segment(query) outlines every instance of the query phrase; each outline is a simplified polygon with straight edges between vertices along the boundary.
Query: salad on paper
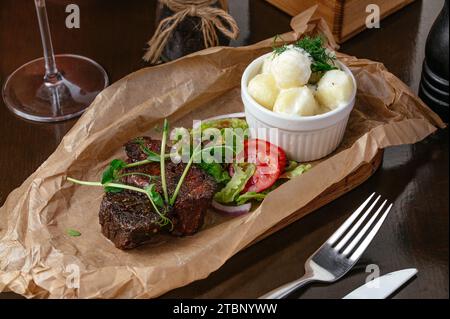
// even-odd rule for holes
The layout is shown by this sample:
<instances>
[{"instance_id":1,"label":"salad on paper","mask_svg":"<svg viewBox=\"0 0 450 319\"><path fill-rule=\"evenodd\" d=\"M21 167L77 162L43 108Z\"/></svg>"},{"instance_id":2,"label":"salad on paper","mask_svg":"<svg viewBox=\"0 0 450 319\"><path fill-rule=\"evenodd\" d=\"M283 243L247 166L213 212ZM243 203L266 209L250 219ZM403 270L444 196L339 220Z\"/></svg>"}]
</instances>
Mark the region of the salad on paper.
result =
<instances>
[{"instance_id":1,"label":"salad on paper","mask_svg":"<svg viewBox=\"0 0 450 319\"><path fill-rule=\"evenodd\" d=\"M174 236L186 236L195 234L202 228L208 209L212 207L219 212L232 216L237 216L250 212L253 204L260 202L273 190L288 180L297 177L310 169L311 165L298 163L287 158L283 149L264 140L251 138L251 132L246 121L240 118L224 118L206 120L192 129L176 128L169 132L169 122L164 122L162 140L156 140L147 136L136 137L123 145L127 158L113 159L98 181L84 181L70 177L66 178L70 182L84 186L103 187L105 194L100 206L99 219L103 234L121 249L131 249L147 241L153 236L161 232L168 233ZM69 236L81 236L80 232L70 231Z\"/></svg>"},{"instance_id":2,"label":"salad on paper","mask_svg":"<svg viewBox=\"0 0 450 319\"><path fill-rule=\"evenodd\" d=\"M232 128L234 132L236 128L242 129L244 133L240 135L240 139L235 139L234 147L235 155L232 162L207 164L203 162L198 165L212 176L220 183L221 188L214 196L213 207L222 212L236 214L250 212L252 202L261 202L268 193L290 179L300 176L311 168L311 164L302 164L288 159L283 149L261 139L251 139L248 133L249 128L245 120L234 118L232 119L219 119L205 122L198 128L203 134L212 128L219 129L221 134L218 145L225 146L227 129Z\"/></svg>"}]
</instances>

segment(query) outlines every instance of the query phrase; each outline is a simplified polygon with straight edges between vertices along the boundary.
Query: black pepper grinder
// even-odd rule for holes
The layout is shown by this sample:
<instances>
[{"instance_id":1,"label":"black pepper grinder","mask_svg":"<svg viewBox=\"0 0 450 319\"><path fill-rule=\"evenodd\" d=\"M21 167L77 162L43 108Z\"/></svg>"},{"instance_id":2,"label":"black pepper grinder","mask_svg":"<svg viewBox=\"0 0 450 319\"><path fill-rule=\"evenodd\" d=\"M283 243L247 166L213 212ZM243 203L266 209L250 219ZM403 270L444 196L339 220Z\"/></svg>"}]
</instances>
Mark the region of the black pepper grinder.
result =
<instances>
[{"instance_id":1,"label":"black pepper grinder","mask_svg":"<svg viewBox=\"0 0 450 319\"><path fill-rule=\"evenodd\" d=\"M419 95L425 103L443 119L443 121L448 122L449 114L449 0L446 0L443 8L433 25L427 39L425 53L425 60L423 65L422 76L419 91Z\"/></svg>"}]
</instances>

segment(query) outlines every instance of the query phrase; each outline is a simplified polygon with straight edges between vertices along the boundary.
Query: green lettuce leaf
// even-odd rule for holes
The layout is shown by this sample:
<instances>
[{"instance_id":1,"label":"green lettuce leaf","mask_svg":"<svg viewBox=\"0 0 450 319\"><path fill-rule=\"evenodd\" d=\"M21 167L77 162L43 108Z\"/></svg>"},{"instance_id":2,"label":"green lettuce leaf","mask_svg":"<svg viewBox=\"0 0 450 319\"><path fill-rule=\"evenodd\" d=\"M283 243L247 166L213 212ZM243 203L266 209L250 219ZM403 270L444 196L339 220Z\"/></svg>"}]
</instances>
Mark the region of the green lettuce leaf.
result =
<instances>
[{"instance_id":1,"label":"green lettuce leaf","mask_svg":"<svg viewBox=\"0 0 450 319\"><path fill-rule=\"evenodd\" d=\"M221 164L217 163L208 163L202 162L195 165L197 166L209 175L214 178L214 180L218 183L227 183L229 182L231 178L227 170L225 170Z\"/></svg>"},{"instance_id":2,"label":"green lettuce leaf","mask_svg":"<svg viewBox=\"0 0 450 319\"><path fill-rule=\"evenodd\" d=\"M310 169L312 168L311 164L302 164L290 170L285 172L280 178L287 179L291 179L301 175L306 172Z\"/></svg>"},{"instance_id":3,"label":"green lettuce leaf","mask_svg":"<svg viewBox=\"0 0 450 319\"><path fill-rule=\"evenodd\" d=\"M201 129L203 132L205 129L212 128L222 129L229 128L240 128L244 130L248 129L248 125L246 121L244 119L234 118L230 118L228 119L224 119L214 120L202 122Z\"/></svg>"},{"instance_id":4,"label":"green lettuce leaf","mask_svg":"<svg viewBox=\"0 0 450 319\"><path fill-rule=\"evenodd\" d=\"M248 192L238 196L236 200L236 204L238 205L242 205L251 200L260 201L261 201L265 198L267 194L263 193L252 192Z\"/></svg>"},{"instance_id":5,"label":"green lettuce leaf","mask_svg":"<svg viewBox=\"0 0 450 319\"><path fill-rule=\"evenodd\" d=\"M254 164L249 164L245 166L241 166L234 163L234 174L232 178L222 190L215 194L214 199L218 202L225 204L232 203L237 197L244 188L248 181L253 175L255 171L256 167Z\"/></svg>"},{"instance_id":6,"label":"green lettuce leaf","mask_svg":"<svg viewBox=\"0 0 450 319\"><path fill-rule=\"evenodd\" d=\"M219 129L221 133L221 137L218 141L219 144L206 151L210 154L208 155L214 156L216 149L222 148L222 161L224 163L227 145L224 145L225 139L225 129L229 128L236 129L242 129L244 134L240 138L235 133L233 147L229 147L234 154L241 151L242 146L237 148L238 144L243 146L243 140L248 138L248 123L243 119L233 118L223 119L206 121L202 122L202 125L191 132L193 136L197 136L206 130L213 128ZM207 163L203 161L200 163L196 164L197 166L215 179L215 181L221 184L227 183L231 180L227 168L219 162Z\"/></svg>"}]
</instances>

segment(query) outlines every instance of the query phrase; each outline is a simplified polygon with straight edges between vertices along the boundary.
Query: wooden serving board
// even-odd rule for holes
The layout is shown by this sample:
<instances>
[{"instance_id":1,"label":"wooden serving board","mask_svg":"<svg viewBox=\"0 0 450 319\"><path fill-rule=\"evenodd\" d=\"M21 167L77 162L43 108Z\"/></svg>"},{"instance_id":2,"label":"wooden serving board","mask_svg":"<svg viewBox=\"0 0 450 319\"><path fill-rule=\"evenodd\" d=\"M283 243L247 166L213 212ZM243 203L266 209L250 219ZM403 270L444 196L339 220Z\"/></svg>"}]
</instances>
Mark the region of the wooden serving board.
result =
<instances>
[{"instance_id":1,"label":"wooden serving board","mask_svg":"<svg viewBox=\"0 0 450 319\"><path fill-rule=\"evenodd\" d=\"M310 202L305 206L293 214L289 216L267 231L248 245L247 247L252 245L300 219L310 213L334 200L360 185L375 173L382 163L384 151L383 150L379 150L375 157L372 160L372 161L361 166L355 171L339 182L331 186Z\"/></svg>"}]
</instances>

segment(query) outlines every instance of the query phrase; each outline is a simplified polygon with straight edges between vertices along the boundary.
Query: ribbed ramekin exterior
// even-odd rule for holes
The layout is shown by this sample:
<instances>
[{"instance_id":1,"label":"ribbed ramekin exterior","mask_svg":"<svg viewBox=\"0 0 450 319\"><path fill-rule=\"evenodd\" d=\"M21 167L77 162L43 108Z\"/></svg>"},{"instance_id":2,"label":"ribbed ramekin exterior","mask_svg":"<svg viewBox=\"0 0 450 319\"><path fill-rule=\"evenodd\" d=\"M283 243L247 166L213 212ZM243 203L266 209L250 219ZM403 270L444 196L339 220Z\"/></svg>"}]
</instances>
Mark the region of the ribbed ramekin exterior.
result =
<instances>
[{"instance_id":1,"label":"ribbed ramekin exterior","mask_svg":"<svg viewBox=\"0 0 450 319\"><path fill-rule=\"evenodd\" d=\"M246 119L249 125L252 129L250 132L253 138L260 138L268 140L272 143L279 146L285 150L290 159L300 162L307 162L316 160L325 157L334 151L342 141L349 117L348 115L333 125L325 128L309 131L291 131L287 129L271 127L257 118L250 112L246 108Z\"/></svg>"}]
</instances>

